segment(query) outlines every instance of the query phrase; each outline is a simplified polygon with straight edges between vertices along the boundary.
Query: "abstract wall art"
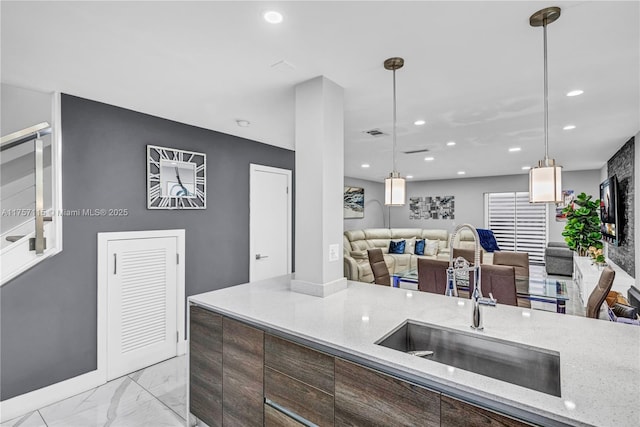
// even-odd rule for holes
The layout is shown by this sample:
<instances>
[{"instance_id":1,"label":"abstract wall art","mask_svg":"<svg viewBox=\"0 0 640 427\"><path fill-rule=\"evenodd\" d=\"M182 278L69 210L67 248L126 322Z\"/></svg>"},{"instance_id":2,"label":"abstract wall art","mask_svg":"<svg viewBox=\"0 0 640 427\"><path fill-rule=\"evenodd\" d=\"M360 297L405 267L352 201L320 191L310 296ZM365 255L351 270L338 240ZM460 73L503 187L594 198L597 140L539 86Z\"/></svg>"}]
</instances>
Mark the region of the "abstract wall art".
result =
<instances>
[{"instance_id":1,"label":"abstract wall art","mask_svg":"<svg viewBox=\"0 0 640 427\"><path fill-rule=\"evenodd\" d=\"M409 197L409 219L455 219L455 200L454 196L439 196L433 197L426 196L422 197Z\"/></svg>"}]
</instances>

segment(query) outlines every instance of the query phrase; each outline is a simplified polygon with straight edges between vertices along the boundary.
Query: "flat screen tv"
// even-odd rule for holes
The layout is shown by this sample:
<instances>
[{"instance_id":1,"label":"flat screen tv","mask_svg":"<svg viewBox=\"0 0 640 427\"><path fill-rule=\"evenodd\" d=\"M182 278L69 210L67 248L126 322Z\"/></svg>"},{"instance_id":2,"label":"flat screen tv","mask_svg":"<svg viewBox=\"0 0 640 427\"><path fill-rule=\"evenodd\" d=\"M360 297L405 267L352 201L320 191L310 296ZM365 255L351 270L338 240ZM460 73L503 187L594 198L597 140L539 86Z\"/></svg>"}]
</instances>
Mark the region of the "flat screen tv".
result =
<instances>
[{"instance_id":1,"label":"flat screen tv","mask_svg":"<svg viewBox=\"0 0 640 427\"><path fill-rule=\"evenodd\" d=\"M619 246L620 242L621 232L618 203L617 181L615 175L603 181L600 185L600 196L601 218L601 231L604 240L613 245Z\"/></svg>"}]
</instances>

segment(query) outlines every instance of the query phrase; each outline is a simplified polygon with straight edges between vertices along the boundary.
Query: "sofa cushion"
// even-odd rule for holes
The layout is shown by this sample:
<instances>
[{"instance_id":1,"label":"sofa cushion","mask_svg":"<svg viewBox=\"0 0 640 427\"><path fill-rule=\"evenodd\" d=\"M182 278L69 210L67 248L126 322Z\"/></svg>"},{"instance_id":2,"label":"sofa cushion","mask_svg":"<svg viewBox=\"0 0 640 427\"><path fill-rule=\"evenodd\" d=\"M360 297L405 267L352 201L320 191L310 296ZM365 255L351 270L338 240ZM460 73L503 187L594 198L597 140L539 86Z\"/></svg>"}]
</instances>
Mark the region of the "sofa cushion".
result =
<instances>
[{"instance_id":1,"label":"sofa cushion","mask_svg":"<svg viewBox=\"0 0 640 427\"><path fill-rule=\"evenodd\" d=\"M365 240L366 238L364 231L365 230L350 230L348 231L344 231L344 234L350 242L361 240Z\"/></svg>"},{"instance_id":2,"label":"sofa cushion","mask_svg":"<svg viewBox=\"0 0 640 427\"><path fill-rule=\"evenodd\" d=\"M422 229L402 228L397 229L391 229L391 239L406 239L418 237L421 237L423 231Z\"/></svg>"},{"instance_id":3,"label":"sofa cushion","mask_svg":"<svg viewBox=\"0 0 640 427\"><path fill-rule=\"evenodd\" d=\"M367 260L368 262L368 254L366 250L362 250L364 251L352 251L348 254L352 257L359 260Z\"/></svg>"},{"instance_id":4,"label":"sofa cushion","mask_svg":"<svg viewBox=\"0 0 640 427\"><path fill-rule=\"evenodd\" d=\"M414 250L413 253L417 255L424 255L425 245L426 242L425 239L421 239L419 240L415 240Z\"/></svg>"},{"instance_id":5,"label":"sofa cushion","mask_svg":"<svg viewBox=\"0 0 640 427\"><path fill-rule=\"evenodd\" d=\"M385 239L390 240L392 237L391 230L386 228L380 229L367 229L363 230L365 239L368 240Z\"/></svg>"},{"instance_id":6,"label":"sofa cushion","mask_svg":"<svg viewBox=\"0 0 640 427\"><path fill-rule=\"evenodd\" d=\"M422 237L426 239L443 241L446 245L448 241L448 236L449 234L447 230L437 229L424 229L422 232Z\"/></svg>"},{"instance_id":7,"label":"sofa cushion","mask_svg":"<svg viewBox=\"0 0 640 427\"><path fill-rule=\"evenodd\" d=\"M389 248L388 253L391 254L404 254L405 252L406 241L405 240L401 240L397 241L392 240L389 244Z\"/></svg>"}]
</instances>

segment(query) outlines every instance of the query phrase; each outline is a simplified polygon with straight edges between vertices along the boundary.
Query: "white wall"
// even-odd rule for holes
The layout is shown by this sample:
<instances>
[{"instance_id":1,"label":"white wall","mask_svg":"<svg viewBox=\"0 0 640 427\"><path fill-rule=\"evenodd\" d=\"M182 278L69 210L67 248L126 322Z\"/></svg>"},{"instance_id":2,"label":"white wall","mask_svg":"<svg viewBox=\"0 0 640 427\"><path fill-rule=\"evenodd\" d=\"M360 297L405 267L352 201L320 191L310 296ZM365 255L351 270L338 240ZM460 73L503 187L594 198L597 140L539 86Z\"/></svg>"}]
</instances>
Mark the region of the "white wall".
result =
<instances>
[{"instance_id":1,"label":"white wall","mask_svg":"<svg viewBox=\"0 0 640 427\"><path fill-rule=\"evenodd\" d=\"M477 227L484 227L484 192L528 191L528 174L517 175L411 182L407 181L407 197L428 196L455 196L455 218L451 220L415 220L409 219L409 205L391 208L391 217L390 222L392 228L431 228L446 229L451 232L458 224L469 223ZM598 198L599 191L600 175L600 170L563 172L563 188L573 190L577 194L584 192ZM375 194L383 201L383 182L379 183L345 178L345 185L357 185L365 188L365 220L367 217L367 190ZM563 241L561 233L564 228L564 222L555 222L555 206L550 206L549 241ZM345 230L370 227L364 220L345 220ZM380 226L379 218L373 226Z\"/></svg>"},{"instance_id":2,"label":"white wall","mask_svg":"<svg viewBox=\"0 0 640 427\"><path fill-rule=\"evenodd\" d=\"M364 212L364 218L360 219L344 219L344 230L354 230L368 228L384 228L388 226L388 208L384 206L384 183L353 178L344 177L344 186L360 187L364 189L364 197L365 201Z\"/></svg>"}]
</instances>

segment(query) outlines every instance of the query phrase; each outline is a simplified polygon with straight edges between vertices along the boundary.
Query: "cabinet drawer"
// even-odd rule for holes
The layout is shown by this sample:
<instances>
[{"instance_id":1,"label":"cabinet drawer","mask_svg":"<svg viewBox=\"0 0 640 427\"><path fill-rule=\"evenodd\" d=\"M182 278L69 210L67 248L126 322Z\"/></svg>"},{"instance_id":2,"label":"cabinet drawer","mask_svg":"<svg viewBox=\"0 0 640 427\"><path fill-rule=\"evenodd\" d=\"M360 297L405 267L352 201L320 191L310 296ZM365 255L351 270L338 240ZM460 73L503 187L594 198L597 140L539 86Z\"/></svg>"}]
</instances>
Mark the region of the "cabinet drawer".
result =
<instances>
[{"instance_id":1,"label":"cabinet drawer","mask_svg":"<svg viewBox=\"0 0 640 427\"><path fill-rule=\"evenodd\" d=\"M440 394L365 367L336 358L335 365L336 369L335 380L335 425L340 426L405 426L440 427Z\"/></svg>"},{"instance_id":2,"label":"cabinet drawer","mask_svg":"<svg viewBox=\"0 0 640 427\"><path fill-rule=\"evenodd\" d=\"M270 400L288 410L320 426L332 426L334 422L334 400L333 396L319 389L299 381L268 367L265 367L265 398Z\"/></svg>"},{"instance_id":3,"label":"cabinet drawer","mask_svg":"<svg viewBox=\"0 0 640 427\"><path fill-rule=\"evenodd\" d=\"M333 395L334 391L334 357L271 335L265 335L265 365L283 373L293 378L317 388Z\"/></svg>"},{"instance_id":4,"label":"cabinet drawer","mask_svg":"<svg viewBox=\"0 0 640 427\"><path fill-rule=\"evenodd\" d=\"M281 412L266 404L265 403L264 408L265 427L304 427L304 425L298 422L292 418Z\"/></svg>"},{"instance_id":5,"label":"cabinet drawer","mask_svg":"<svg viewBox=\"0 0 640 427\"><path fill-rule=\"evenodd\" d=\"M529 426L531 425L490 411L453 398L443 394L441 397L441 427L472 427L476 426L499 427L516 427Z\"/></svg>"}]
</instances>

